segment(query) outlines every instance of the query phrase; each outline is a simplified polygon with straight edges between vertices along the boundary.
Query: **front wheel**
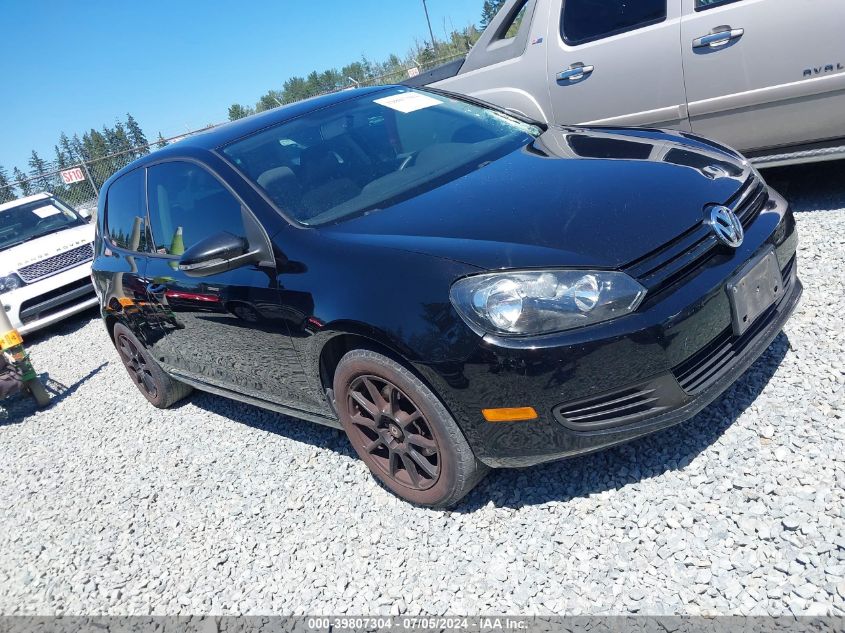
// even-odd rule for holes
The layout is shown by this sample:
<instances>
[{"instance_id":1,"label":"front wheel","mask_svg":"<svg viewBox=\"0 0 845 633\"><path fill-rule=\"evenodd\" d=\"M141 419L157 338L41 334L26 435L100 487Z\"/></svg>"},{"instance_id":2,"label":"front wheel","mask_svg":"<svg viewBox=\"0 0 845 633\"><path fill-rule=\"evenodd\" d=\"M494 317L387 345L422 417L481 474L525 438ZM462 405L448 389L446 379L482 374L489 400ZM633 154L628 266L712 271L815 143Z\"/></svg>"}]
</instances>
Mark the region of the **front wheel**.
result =
<instances>
[{"instance_id":1,"label":"front wheel","mask_svg":"<svg viewBox=\"0 0 845 633\"><path fill-rule=\"evenodd\" d=\"M153 405L162 409L167 408L189 395L193 391L191 387L174 379L165 373L130 329L119 323L114 326L113 336L116 349L129 375L142 395Z\"/></svg>"},{"instance_id":2,"label":"front wheel","mask_svg":"<svg viewBox=\"0 0 845 633\"><path fill-rule=\"evenodd\" d=\"M337 368L333 384L340 419L353 447L372 472L386 487L405 500L424 506L444 508L454 505L469 492L486 473L487 467L478 462L453 418L433 393L409 370L386 356L367 350L354 350L344 355Z\"/></svg>"}]
</instances>

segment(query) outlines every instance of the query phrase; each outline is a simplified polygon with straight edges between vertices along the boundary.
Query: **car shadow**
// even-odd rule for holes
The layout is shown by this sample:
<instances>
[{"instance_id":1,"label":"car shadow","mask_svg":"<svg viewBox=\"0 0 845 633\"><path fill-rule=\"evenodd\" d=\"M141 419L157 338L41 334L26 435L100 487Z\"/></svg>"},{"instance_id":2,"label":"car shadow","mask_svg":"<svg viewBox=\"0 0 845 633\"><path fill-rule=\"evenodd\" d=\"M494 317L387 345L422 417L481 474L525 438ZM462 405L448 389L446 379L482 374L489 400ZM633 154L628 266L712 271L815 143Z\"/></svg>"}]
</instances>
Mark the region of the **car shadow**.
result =
<instances>
[{"instance_id":1,"label":"car shadow","mask_svg":"<svg viewBox=\"0 0 845 633\"><path fill-rule=\"evenodd\" d=\"M776 372L791 345L782 331L759 359L723 394L691 420L624 445L588 455L523 469L493 470L453 511L463 513L473 512L491 503L498 507L518 508L523 506L567 501L612 489L616 489L675 470L681 470L717 440L756 399ZM299 442L332 450L346 457L358 458L342 431L271 412L249 404L239 403L208 393L199 393L189 401L201 409L224 416L236 422Z\"/></svg>"},{"instance_id":2,"label":"car shadow","mask_svg":"<svg viewBox=\"0 0 845 633\"><path fill-rule=\"evenodd\" d=\"M845 208L845 160L827 162L772 168L763 170L763 177L770 185L790 202L795 212L809 212Z\"/></svg>"}]
</instances>

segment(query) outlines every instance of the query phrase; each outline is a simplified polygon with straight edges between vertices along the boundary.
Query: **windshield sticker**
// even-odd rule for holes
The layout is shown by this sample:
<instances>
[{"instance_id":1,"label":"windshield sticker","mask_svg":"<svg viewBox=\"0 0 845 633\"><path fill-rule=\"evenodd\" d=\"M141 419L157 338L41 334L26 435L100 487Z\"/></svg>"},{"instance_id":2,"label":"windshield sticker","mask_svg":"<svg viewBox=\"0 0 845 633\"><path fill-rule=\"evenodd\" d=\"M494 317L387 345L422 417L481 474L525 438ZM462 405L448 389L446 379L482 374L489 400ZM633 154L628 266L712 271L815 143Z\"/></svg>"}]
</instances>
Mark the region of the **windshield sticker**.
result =
<instances>
[{"instance_id":1,"label":"windshield sticker","mask_svg":"<svg viewBox=\"0 0 845 633\"><path fill-rule=\"evenodd\" d=\"M375 103L403 113L410 113L422 109L442 104L443 102L424 94L413 92L409 92L373 100Z\"/></svg>"},{"instance_id":2,"label":"windshield sticker","mask_svg":"<svg viewBox=\"0 0 845 633\"><path fill-rule=\"evenodd\" d=\"M59 209L53 206L43 206L45 207L35 208L31 210L37 216L42 219L52 216L60 214L61 212Z\"/></svg>"}]
</instances>

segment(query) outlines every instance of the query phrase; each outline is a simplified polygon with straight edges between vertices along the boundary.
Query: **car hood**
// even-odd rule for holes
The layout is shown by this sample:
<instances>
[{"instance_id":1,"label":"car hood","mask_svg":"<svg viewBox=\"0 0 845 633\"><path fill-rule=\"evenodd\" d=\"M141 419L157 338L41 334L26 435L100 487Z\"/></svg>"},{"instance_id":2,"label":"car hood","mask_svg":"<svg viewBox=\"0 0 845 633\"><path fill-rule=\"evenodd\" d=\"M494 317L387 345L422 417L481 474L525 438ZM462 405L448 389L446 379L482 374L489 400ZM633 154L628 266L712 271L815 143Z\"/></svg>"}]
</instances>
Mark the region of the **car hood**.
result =
<instances>
[{"instance_id":1,"label":"car hood","mask_svg":"<svg viewBox=\"0 0 845 633\"><path fill-rule=\"evenodd\" d=\"M0 251L0 274L7 274L26 266L92 242L94 238L94 224L86 224L69 228L31 240L4 250Z\"/></svg>"},{"instance_id":2,"label":"car hood","mask_svg":"<svg viewBox=\"0 0 845 633\"><path fill-rule=\"evenodd\" d=\"M553 127L526 146L450 182L392 206L323 229L336 238L444 257L485 269L555 266L617 268L649 253L704 220L705 206L727 202L751 175L751 168L738 154L722 146L685 133L642 129Z\"/></svg>"}]
</instances>

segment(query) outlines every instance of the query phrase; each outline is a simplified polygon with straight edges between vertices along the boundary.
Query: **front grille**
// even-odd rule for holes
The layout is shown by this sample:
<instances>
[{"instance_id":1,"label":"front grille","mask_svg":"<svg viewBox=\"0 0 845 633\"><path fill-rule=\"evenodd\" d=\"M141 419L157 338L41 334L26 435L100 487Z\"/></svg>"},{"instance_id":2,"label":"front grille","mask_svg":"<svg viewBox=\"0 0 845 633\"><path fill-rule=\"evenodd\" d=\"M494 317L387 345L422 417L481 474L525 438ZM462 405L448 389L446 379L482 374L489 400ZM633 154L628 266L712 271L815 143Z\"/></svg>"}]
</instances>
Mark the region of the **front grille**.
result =
<instances>
[{"instance_id":1,"label":"front grille","mask_svg":"<svg viewBox=\"0 0 845 633\"><path fill-rule=\"evenodd\" d=\"M664 380L658 378L652 381L580 400L559 405L552 411L558 421L571 429L581 431L591 431L605 429L632 423L654 416L676 404L680 398L676 386L671 384L671 378Z\"/></svg>"},{"instance_id":2,"label":"front grille","mask_svg":"<svg viewBox=\"0 0 845 633\"><path fill-rule=\"evenodd\" d=\"M22 267L17 271L19 276L27 283L32 283L63 271L85 262L93 259L94 252L93 244L89 243L60 254L48 258L36 263Z\"/></svg>"},{"instance_id":3,"label":"front grille","mask_svg":"<svg viewBox=\"0 0 845 633\"><path fill-rule=\"evenodd\" d=\"M653 295L673 285L704 265L719 252L717 239L708 225L703 222L691 228L674 240L626 266L625 271L639 281ZM760 214L768 199L766 187L758 178L752 176L726 205L736 213L744 228L748 228Z\"/></svg>"},{"instance_id":4,"label":"front grille","mask_svg":"<svg viewBox=\"0 0 845 633\"><path fill-rule=\"evenodd\" d=\"M672 372L683 390L690 395L696 395L707 389L730 369L734 361L745 349L766 327L776 317L776 306L772 306L745 332L740 336L734 336L731 327L726 328L713 340L687 360L673 368ZM793 257L782 270L784 285L783 297L788 296L794 279L795 257Z\"/></svg>"}]
</instances>

